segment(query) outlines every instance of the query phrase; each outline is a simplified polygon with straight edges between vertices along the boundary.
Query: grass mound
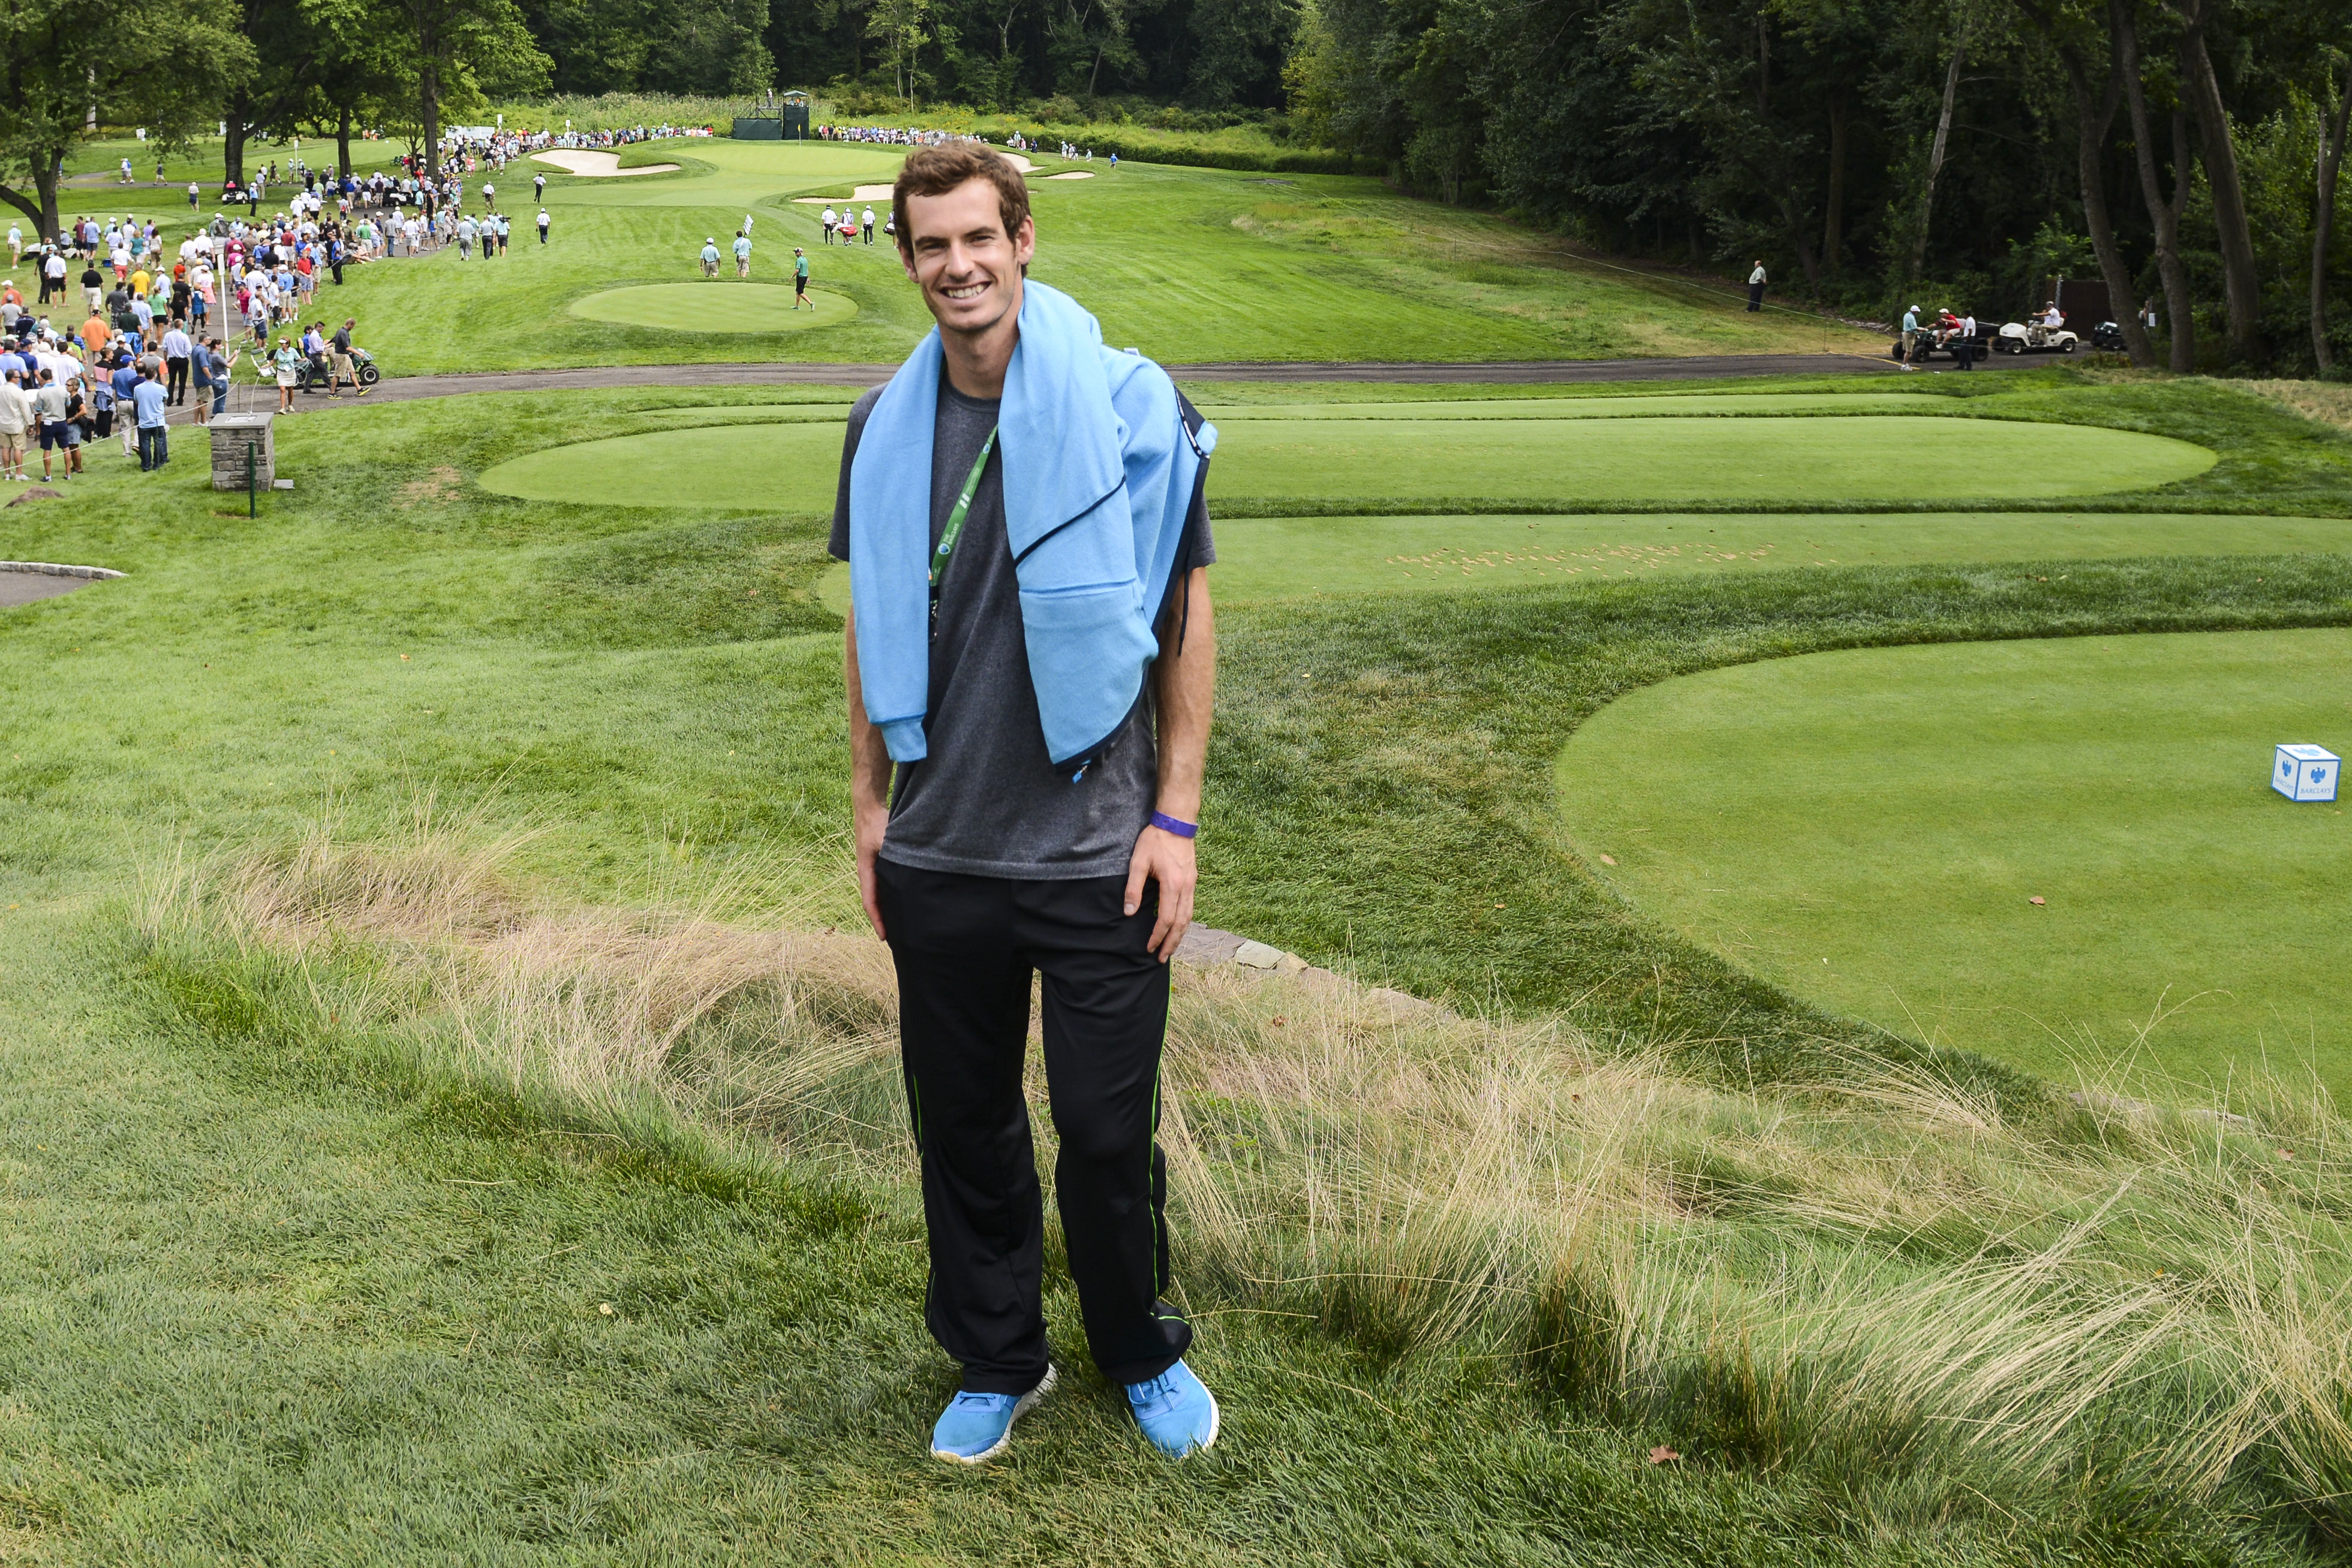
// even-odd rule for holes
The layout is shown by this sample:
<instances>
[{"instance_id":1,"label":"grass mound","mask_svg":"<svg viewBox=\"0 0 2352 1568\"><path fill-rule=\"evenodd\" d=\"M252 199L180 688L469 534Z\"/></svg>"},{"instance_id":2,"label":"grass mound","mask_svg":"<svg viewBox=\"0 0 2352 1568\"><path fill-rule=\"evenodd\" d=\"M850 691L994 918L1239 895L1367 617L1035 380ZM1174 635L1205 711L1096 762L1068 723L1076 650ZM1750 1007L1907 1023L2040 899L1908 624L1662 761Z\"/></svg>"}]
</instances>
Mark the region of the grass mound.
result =
<instances>
[{"instance_id":1,"label":"grass mound","mask_svg":"<svg viewBox=\"0 0 2352 1568\"><path fill-rule=\"evenodd\" d=\"M747 334L784 332L839 325L855 318L858 307L850 298L829 290L811 289L807 297L816 308L794 308L794 292L789 286L727 279L632 286L586 295L570 303L568 312L586 319L679 332Z\"/></svg>"},{"instance_id":2,"label":"grass mound","mask_svg":"<svg viewBox=\"0 0 2352 1568\"><path fill-rule=\"evenodd\" d=\"M650 506L810 514L830 510L837 481L845 426L836 419L821 422L738 423L620 436L549 447L495 465L479 476L484 489L524 499L611 506Z\"/></svg>"},{"instance_id":3,"label":"grass mound","mask_svg":"<svg viewBox=\"0 0 2352 1568\"><path fill-rule=\"evenodd\" d=\"M1911 565L1932 562L2090 559L2158 556L2352 551L2352 520L2133 514L1985 512L1865 516L1696 514L1589 516L1469 516L1222 519L1216 526L1219 602L1332 593L1458 591L1563 584L1583 586L1649 577L1728 572L1749 574L1797 568Z\"/></svg>"},{"instance_id":4,"label":"grass mound","mask_svg":"<svg viewBox=\"0 0 2352 1568\"><path fill-rule=\"evenodd\" d=\"M1648 686L1596 713L1563 751L1557 778L1571 841L1612 884L1667 925L1827 1009L1998 1057L2063 1082L2075 1063L2131 1050L2149 1071L2212 1094L2233 1066L2258 1051L2315 1072L2336 1092L2352 1092L2352 973L2344 965L2340 892L2352 876L2347 807L2286 802L2265 781L2275 743L2313 738L2344 752L2352 735L2342 684L2352 632L2314 630L1978 643L1822 653L1746 664Z\"/></svg>"},{"instance_id":5,"label":"grass mound","mask_svg":"<svg viewBox=\"0 0 2352 1568\"><path fill-rule=\"evenodd\" d=\"M1210 477L1212 505L1233 516L1279 512L1305 497L1318 509L1343 510L1352 502L1387 510L1433 500L1465 501L1468 509L1597 510L1613 502L1776 502L1934 499L1940 486L1921 461L1932 453L1936 470L1964 476L1969 499L2084 496L2158 486L2198 476L2215 464L2212 451L2171 437L2086 425L1895 414L1869 417L1584 417L1570 403L1559 417L1416 420L1374 405L1336 417L1280 417L1258 410L1223 428ZM482 483L500 493L552 501L825 510L837 480L840 432L798 419L772 425L754 421L583 443L516 458L489 470ZM643 476L657 470L676 477L651 488Z\"/></svg>"},{"instance_id":6,"label":"grass mound","mask_svg":"<svg viewBox=\"0 0 2352 1568\"><path fill-rule=\"evenodd\" d=\"M2164 437L2087 426L1893 414L1869 418L1681 417L1473 422L1346 419L1263 419L1236 423L1212 469L1213 497L1245 510L1254 499L1311 496L1336 507L1353 497L1392 502L1465 497L1495 500L1571 498L1595 507L1613 500L1832 501L1933 502L1948 491L1976 499L2084 496L2160 486L2200 475L2216 461L2211 450Z\"/></svg>"},{"instance_id":7,"label":"grass mound","mask_svg":"<svg viewBox=\"0 0 2352 1568\"><path fill-rule=\"evenodd\" d=\"M1559 1021L1400 1020L1337 991L1187 975L1171 1019L1163 1128L1194 1310L1296 1314L1381 1364L1481 1344L1575 1408L1663 1440L1689 1463L1835 1477L1862 1519L1885 1523L2214 1500L2332 1530L2347 1524L2340 1483L2352 1477L2351 1254L2338 1218L2352 1198L2347 1126L2324 1093L2250 1084L2223 1113L2051 1101L2019 1114L1943 1077L1855 1057L1803 1092L1714 1087L1654 1057L1608 1052ZM536 904L503 870L522 845L421 814L401 834L355 843L320 828L290 847L156 881L137 916L146 967L211 1030L265 1038L319 1070L368 1051L637 1138L693 1133L904 1205L913 1175L895 1064L891 983L884 948L864 936L794 930L789 910L744 925L700 914Z\"/></svg>"}]
</instances>

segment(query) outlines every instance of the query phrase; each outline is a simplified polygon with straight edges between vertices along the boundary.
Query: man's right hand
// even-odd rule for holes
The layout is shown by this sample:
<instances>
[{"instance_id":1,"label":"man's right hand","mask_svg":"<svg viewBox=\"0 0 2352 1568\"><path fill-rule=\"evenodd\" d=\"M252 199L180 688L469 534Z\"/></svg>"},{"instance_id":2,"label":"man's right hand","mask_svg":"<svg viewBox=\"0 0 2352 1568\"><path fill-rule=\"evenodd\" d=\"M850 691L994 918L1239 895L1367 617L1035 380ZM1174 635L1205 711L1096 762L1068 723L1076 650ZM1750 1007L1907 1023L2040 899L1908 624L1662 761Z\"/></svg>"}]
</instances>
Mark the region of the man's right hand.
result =
<instances>
[{"instance_id":1,"label":"man's right hand","mask_svg":"<svg viewBox=\"0 0 2352 1568\"><path fill-rule=\"evenodd\" d=\"M864 909L878 939L888 940L878 906L876 862L887 829L888 818L887 805L878 808L862 800L856 809L855 834L856 875Z\"/></svg>"},{"instance_id":2,"label":"man's right hand","mask_svg":"<svg viewBox=\"0 0 2352 1568\"><path fill-rule=\"evenodd\" d=\"M877 898L876 858L886 833L889 817L889 785L893 769L880 730L870 724L861 699L854 610L845 617L845 682L852 760L851 792L857 881L865 911L878 939L888 939Z\"/></svg>"}]
</instances>

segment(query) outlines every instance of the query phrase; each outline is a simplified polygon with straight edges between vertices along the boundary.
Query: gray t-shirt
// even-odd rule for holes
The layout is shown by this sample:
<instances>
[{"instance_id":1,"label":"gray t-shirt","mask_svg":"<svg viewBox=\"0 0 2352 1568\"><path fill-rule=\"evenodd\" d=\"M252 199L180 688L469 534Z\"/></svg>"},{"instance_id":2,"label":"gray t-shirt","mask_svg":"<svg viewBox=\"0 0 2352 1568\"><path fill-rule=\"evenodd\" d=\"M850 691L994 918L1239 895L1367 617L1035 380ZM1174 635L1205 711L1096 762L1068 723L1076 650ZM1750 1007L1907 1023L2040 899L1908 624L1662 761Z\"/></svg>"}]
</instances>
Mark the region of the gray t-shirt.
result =
<instances>
[{"instance_id":1,"label":"gray t-shirt","mask_svg":"<svg viewBox=\"0 0 2352 1568\"><path fill-rule=\"evenodd\" d=\"M1032 880L1062 880L1125 874L1135 841L1153 809L1157 785L1155 730L1149 691L1096 765L1076 784L1060 778L1052 768L1028 666L1015 572L1004 515L1001 455L992 455L941 587L937 632L931 643L927 758L899 772L882 857L919 869ZM930 538L935 547L958 495L998 417L998 402L964 397L942 379L932 455ZM848 418L831 541L834 557L849 559L849 473L878 388L861 396ZM1196 506L1188 524L1192 565L1206 566L1215 559L1205 506Z\"/></svg>"}]
</instances>

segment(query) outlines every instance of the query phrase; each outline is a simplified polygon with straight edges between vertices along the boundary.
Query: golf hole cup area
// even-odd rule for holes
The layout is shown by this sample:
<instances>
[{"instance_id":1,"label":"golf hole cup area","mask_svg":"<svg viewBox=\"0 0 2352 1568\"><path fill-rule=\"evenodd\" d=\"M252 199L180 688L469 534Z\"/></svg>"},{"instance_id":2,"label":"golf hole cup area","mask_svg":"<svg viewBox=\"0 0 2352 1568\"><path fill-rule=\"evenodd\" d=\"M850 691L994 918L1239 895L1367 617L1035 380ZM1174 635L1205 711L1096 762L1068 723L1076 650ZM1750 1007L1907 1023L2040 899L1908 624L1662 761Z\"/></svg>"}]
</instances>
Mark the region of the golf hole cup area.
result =
<instances>
[{"instance_id":1,"label":"golf hole cup area","mask_svg":"<svg viewBox=\"0 0 2352 1568\"><path fill-rule=\"evenodd\" d=\"M2283 744L2277 747L2271 781L2273 789L2294 801L2332 802L2336 800L2341 758L2319 746L2304 744Z\"/></svg>"}]
</instances>

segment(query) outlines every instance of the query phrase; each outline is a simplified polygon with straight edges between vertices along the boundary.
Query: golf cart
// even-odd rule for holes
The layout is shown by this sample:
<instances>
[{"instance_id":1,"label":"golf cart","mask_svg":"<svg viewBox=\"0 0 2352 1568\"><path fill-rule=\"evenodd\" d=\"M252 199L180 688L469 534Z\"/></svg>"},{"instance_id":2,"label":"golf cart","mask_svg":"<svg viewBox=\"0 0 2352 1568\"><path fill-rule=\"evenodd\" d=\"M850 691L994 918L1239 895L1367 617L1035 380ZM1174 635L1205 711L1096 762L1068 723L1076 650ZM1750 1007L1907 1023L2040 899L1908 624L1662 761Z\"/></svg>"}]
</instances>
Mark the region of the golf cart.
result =
<instances>
[{"instance_id":1,"label":"golf cart","mask_svg":"<svg viewBox=\"0 0 2352 1568\"><path fill-rule=\"evenodd\" d=\"M303 359L298 365L296 371L296 387L306 393L331 388L331 363L325 355ZM373 387L381 380L381 373L371 354L355 345L351 350L354 375L361 387Z\"/></svg>"},{"instance_id":2,"label":"golf cart","mask_svg":"<svg viewBox=\"0 0 2352 1568\"><path fill-rule=\"evenodd\" d=\"M2000 327L1996 346L2007 352L2021 355L2031 352L2057 352L2070 354L2078 351L2079 340L2075 333L2062 327L2053 328L2035 322L2027 323L2011 322Z\"/></svg>"},{"instance_id":3,"label":"golf cart","mask_svg":"<svg viewBox=\"0 0 2352 1568\"><path fill-rule=\"evenodd\" d=\"M1970 361L1982 361L1990 350L1991 342L1982 330L1972 336L1958 330L1930 326L1922 328L1916 333L1910 363L1924 363L1939 354L1959 362L1964 353ZM1899 337L1890 344L1890 357L1901 361L1905 358L1902 341Z\"/></svg>"}]
</instances>

